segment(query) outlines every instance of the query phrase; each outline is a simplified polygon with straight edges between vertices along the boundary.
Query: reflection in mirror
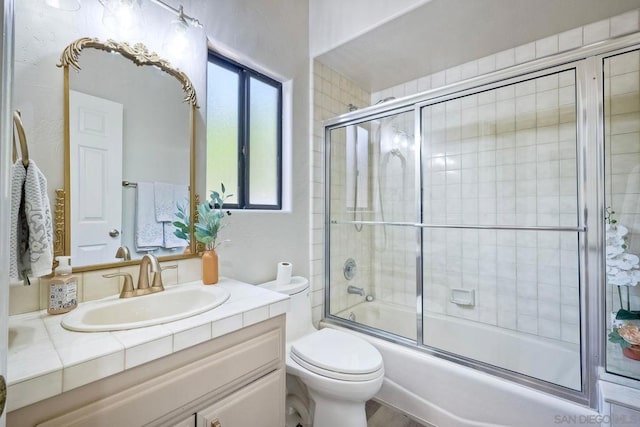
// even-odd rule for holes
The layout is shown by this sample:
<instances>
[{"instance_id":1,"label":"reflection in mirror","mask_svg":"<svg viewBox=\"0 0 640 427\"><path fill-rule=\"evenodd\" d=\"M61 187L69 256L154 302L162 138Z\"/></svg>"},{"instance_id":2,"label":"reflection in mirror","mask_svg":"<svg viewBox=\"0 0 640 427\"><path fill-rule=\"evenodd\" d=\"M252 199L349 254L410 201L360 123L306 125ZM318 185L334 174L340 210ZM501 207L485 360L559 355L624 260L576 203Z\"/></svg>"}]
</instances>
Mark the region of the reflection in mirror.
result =
<instances>
[{"instance_id":1,"label":"reflection in mirror","mask_svg":"<svg viewBox=\"0 0 640 427\"><path fill-rule=\"evenodd\" d=\"M604 145L605 187L606 291L607 328L606 367L608 372L634 379L640 379L640 276L640 178L640 102L640 50L635 50L604 58L602 64L604 100Z\"/></svg>"},{"instance_id":2,"label":"reflection in mirror","mask_svg":"<svg viewBox=\"0 0 640 427\"><path fill-rule=\"evenodd\" d=\"M192 87L185 75L184 80L160 66L139 66L138 61L146 55L152 60L160 60L140 44L134 47L109 41L105 44L89 39L80 39L66 49L60 61L65 68L67 94L66 117L67 122L66 215L65 253L72 256L74 268L123 262L115 256L121 247L128 248L133 261L148 253L161 257L185 255L192 252L187 241L175 237L173 223L177 204L192 212L189 188L193 186L192 158L194 94L185 89ZM102 50L115 50L122 54L111 54ZM86 43L75 50L80 42ZM81 51L82 47L93 47Z\"/></svg>"}]
</instances>

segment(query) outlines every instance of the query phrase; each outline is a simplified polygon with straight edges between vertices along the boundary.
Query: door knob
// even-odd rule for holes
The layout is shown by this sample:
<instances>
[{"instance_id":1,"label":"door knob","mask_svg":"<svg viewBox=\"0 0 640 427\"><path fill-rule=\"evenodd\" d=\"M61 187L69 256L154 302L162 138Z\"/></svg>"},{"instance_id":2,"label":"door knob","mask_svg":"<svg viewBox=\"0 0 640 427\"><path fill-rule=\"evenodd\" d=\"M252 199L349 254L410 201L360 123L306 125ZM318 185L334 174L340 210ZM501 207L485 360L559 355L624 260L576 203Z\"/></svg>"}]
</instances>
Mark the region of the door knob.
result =
<instances>
[{"instance_id":1,"label":"door knob","mask_svg":"<svg viewBox=\"0 0 640 427\"><path fill-rule=\"evenodd\" d=\"M119 230L115 229L111 229L109 232L109 235L114 238L119 236L120 234Z\"/></svg>"}]
</instances>

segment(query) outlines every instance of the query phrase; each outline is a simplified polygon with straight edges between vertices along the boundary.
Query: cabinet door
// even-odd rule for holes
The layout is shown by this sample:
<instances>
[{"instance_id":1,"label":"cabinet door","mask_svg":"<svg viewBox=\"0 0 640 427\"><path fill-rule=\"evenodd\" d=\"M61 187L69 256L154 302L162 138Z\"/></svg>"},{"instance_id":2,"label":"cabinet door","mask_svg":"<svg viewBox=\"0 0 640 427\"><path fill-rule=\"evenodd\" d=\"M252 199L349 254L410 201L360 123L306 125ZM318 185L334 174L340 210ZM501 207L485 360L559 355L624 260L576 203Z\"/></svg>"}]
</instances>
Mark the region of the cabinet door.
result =
<instances>
[{"instance_id":1,"label":"cabinet door","mask_svg":"<svg viewBox=\"0 0 640 427\"><path fill-rule=\"evenodd\" d=\"M187 418L173 425L172 427L195 427L196 417L194 413Z\"/></svg>"},{"instance_id":2,"label":"cabinet door","mask_svg":"<svg viewBox=\"0 0 640 427\"><path fill-rule=\"evenodd\" d=\"M210 406L200 411L196 415L197 420L196 427L249 427L253 426L268 427L281 427L285 424L284 415L285 398L284 371L280 369L252 383Z\"/></svg>"}]
</instances>

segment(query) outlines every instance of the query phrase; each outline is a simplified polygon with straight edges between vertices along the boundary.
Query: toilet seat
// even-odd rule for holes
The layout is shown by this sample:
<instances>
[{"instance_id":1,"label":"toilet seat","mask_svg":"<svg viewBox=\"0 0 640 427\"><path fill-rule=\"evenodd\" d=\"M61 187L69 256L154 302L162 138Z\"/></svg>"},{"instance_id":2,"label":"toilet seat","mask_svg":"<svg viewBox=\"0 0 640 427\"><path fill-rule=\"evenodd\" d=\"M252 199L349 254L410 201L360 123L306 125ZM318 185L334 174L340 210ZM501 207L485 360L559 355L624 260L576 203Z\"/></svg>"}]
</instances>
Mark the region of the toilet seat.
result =
<instances>
[{"instance_id":1,"label":"toilet seat","mask_svg":"<svg viewBox=\"0 0 640 427\"><path fill-rule=\"evenodd\" d=\"M291 359L309 371L329 378L346 381L368 381L380 377L383 373L383 362L380 353L368 342L352 335L335 329L326 328L306 336L292 343L290 353Z\"/></svg>"}]
</instances>

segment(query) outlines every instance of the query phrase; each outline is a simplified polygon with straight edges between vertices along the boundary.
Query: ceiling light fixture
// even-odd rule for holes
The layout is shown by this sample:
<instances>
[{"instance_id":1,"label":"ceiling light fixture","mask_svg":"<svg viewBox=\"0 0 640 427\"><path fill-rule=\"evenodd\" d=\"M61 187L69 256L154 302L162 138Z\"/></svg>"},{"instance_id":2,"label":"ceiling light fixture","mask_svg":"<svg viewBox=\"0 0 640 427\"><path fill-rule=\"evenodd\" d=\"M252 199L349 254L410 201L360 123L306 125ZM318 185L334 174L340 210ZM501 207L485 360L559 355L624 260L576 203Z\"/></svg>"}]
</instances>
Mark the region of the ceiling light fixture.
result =
<instances>
[{"instance_id":1,"label":"ceiling light fixture","mask_svg":"<svg viewBox=\"0 0 640 427\"><path fill-rule=\"evenodd\" d=\"M179 20L181 20L185 23L188 23L195 27L199 28L203 27L199 20L186 14L184 14L182 5L176 9L168 4L161 0L150 0L150 2L154 3L160 6L166 10L171 12L177 15Z\"/></svg>"},{"instance_id":2,"label":"ceiling light fixture","mask_svg":"<svg viewBox=\"0 0 640 427\"><path fill-rule=\"evenodd\" d=\"M171 21L169 30L165 36L163 45L163 49L169 52L173 58L180 57L187 48L189 44L189 37L188 33L189 29L189 25L186 20L182 6L180 6L177 18Z\"/></svg>"}]
</instances>

